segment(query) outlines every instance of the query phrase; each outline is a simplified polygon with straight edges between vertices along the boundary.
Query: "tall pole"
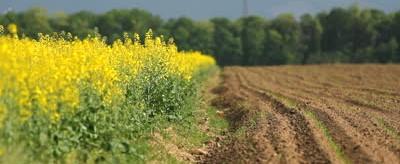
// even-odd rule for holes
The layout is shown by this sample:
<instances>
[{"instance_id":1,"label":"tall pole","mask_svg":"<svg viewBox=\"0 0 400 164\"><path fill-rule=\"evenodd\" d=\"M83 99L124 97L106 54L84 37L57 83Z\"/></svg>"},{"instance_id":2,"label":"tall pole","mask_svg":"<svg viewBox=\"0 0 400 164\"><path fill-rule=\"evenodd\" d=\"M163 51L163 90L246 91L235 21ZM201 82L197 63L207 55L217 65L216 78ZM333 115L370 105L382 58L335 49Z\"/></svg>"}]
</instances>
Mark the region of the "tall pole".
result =
<instances>
[{"instance_id":1,"label":"tall pole","mask_svg":"<svg viewBox=\"0 0 400 164\"><path fill-rule=\"evenodd\" d=\"M248 6L248 0L243 0L243 17L249 16L248 15L248 11L249 13Z\"/></svg>"}]
</instances>

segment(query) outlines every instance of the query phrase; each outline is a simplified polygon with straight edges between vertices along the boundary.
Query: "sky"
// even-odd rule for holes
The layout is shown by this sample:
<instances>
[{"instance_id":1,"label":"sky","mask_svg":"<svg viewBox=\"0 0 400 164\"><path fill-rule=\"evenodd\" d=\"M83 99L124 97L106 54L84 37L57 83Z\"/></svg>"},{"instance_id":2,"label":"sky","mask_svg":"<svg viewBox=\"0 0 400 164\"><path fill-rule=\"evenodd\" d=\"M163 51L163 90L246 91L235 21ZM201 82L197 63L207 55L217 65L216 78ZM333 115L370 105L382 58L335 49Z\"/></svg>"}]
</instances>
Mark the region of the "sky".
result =
<instances>
[{"instance_id":1,"label":"sky","mask_svg":"<svg viewBox=\"0 0 400 164\"><path fill-rule=\"evenodd\" d=\"M0 0L0 13L6 13L8 10L21 11L34 7L41 7L45 8L51 13L61 12L70 13L85 10L101 13L117 8L141 8L167 19L184 16L199 20L208 19L212 17L220 17L237 18L243 15L243 0ZM400 10L400 0L248 0L248 6L249 14L263 16L269 18L275 17L281 13L292 13L298 16L305 13L315 13L321 11L326 11L336 6L346 7L356 3L363 7L380 9L389 12Z\"/></svg>"}]
</instances>

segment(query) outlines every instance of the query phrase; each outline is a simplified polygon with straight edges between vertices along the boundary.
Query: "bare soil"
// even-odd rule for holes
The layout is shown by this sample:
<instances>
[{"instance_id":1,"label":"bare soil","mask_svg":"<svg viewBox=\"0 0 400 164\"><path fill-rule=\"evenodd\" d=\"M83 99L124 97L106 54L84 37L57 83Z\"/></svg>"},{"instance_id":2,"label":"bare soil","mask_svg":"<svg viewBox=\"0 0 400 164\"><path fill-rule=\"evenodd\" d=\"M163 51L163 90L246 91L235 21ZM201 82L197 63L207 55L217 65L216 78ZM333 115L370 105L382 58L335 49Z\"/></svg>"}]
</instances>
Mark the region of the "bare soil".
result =
<instances>
[{"instance_id":1,"label":"bare soil","mask_svg":"<svg viewBox=\"0 0 400 164\"><path fill-rule=\"evenodd\" d=\"M226 67L222 75L224 80L222 84L213 90L219 96L212 101L214 105L224 112L225 117L229 120L231 129L229 134L218 147L209 147L208 154L201 158L201 163L400 163L400 65L315 65L311 66L245 67ZM310 118L310 113L314 116Z\"/></svg>"}]
</instances>

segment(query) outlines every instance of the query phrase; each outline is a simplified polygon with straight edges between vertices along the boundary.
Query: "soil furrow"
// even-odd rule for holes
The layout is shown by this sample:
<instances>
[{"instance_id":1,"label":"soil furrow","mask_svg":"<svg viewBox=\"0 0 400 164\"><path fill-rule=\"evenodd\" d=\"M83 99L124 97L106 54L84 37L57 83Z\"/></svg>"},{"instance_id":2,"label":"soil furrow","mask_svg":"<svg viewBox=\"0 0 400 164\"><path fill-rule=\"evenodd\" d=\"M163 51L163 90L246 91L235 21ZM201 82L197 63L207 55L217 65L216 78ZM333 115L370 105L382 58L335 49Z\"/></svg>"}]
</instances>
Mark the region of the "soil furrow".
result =
<instances>
[{"instance_id":1,"label":"soil furrow","mask_svg":"<svg viewBox=\"0 0 400 164\"><path fill-rule=\"evenodd\" d=\"M345 154L354 163L370 163L371 159L368 158L368 154L363 150L362 150L358 144L354 142L353 138L348 135L344 129L336 124L331 117L320 109L312 108L305 106L303 107L306 108L316 114L316 116L320 122L321 121L328 129L328 130L334 141L334 142L338 143Z\"/></svg>"},{"instance_id":2,"label":"soil furrow","mask_svg":"<svg viewBox=\"0 0 400 164\"><path fill-rule=\"evenodd\" d=\"M303 156L307 161L314 161L318 163L329 163L329 161L326 153L322 151L316 140L313 135L306 119L301 113L301 112L294 109L291 109L287 107L282 103L274 98L267 95L254 90L247 86L241 85L256 96L261 97L266 101L271 102L275 111L288 119L290 124L295 132L295 136L298 146L299 150Z\"/></svg>"},{"instance_id":3,"label":"soil furrow","mask_svg":"<svg viewBox=\"0 0 400 164\"><path fill-rule=\"evenodd\" d=\"M310 66L242 67L226 67L223 74L224 80L223 86L216 102L223 111L226 118L230 120L232 129L227 140L218 148L214 148L204 161L206 163L345 163L400 163L400 93L400 67L395 65L315 65Z\"/></svg>"},{"instance_id":4,"label":"soil furrow","mask_svg":"<svg viewBox=\"0 0 400 164\"><path fill-rule=\"evenodd\" d=\"M355 163L366 163L366 162L370 163L372 160L366 157L368 157L368 156L363 150L359 149L359 145L353 142L353 139L348 135L345 132L341 127L337 126L327 114L320 110L314 110L316 109L311 110L308 106L307 109L317 114L319 121L321 121L328 127L331 134L335 142L338 142L343 149L347 156L349 156L351 161ZM265 94L258 92L258 94L263 95L261 96L266 96ZM303 106L303 110L307 107Z\"/></svg>"},{"instance_id":5,"label":"soil furrow","mask_svg":"<svg viewBox=\"0 0 400 164\"><path fill-rule=\"evenodd\" d=\"M225 85L228 89L219 96L226 100L218 102L222 104L218 107L228 108L226 116L230 122L235 122L231 125L233 128L232 135L228 137L229 139L222 143L221 147L213 148L209 154L200 162L205 163L283 163L277 152L274 148L276 143L266 135L266 132L270 131L276 127L277 122L268 120L274 117L261 117L256 120L251 120L256 111L257 106L248 106L244 107L240 105L243 103L251 103L249 102L242 102L246 99L252 102L256 101L255 99L251 99L250 95L240 90L238 81L235 74L224 74L224 80L229 79L230 81L225 83ZM257 124L253 125L251 121L257 121ZM232 90L233 87L237 90ZM265 110L265 115L268 115Z\"/></svg>"},{"instance_id":6,"label":"soil furrow","mask_svg":"<svg viewBox=\"0 0 400 164\"><path fill-rule=\"evenodd\" d=\"M357 113L361 114L361 117L353 113L344 112L338 112L342 110L332 108L328 109L336 105L321 106L327 109L331 112L336 113L335 119L344 119L347 123L341 125L345 125L347 124L351 126L351 129L347 128L349 132L353 130L353 135L358 136L358 141L368 141L368 143L364 143L359 145L366 145L364 147L368 147L369 151L365 152L372 152L378 150L381 152L380 157L376 157L375 161L384 161L383 156L386 154L387 158L398 159L398 146L393 146L393 144L398 145L396 141L394 141L386 134L381 129L377 129L374 125L371 118L364 112L360 111ZM308 100L304 102L312 101L313 102L317 102L320 100L314 101L317 100L313 98ZM381 144L386 145L390 151L384 148L379 146ZM313 97L323 97L325 96L315 95ZM293 99L297 99L298 96L293 96ZM375 147L371 147L371 145L375 145ZM318 105L320 106L324 104L323 103ZM374 142L369 141L369 140L375 141ZM285 92L280 91L284 94ZM297 93L297 91L292 91ZM338 105L343 105L339 103ZM387 152L383 154L382 152ZM250 74L245 74L248 75ZM251 77L254 78L256 77Z\"/></svg>"},{"instance_id":7,"label":"soil furrow","mask_svg":"<svg viewBox=\"0 0 400 164\"><path fill-rule=\"evenodd\" d=\"M399 113L400 96L395 95L400 93L387 93L386 95L382 95L371 97L372 95L367 92L360 92L360 90L356 90L346 86L339 86L332 84L334 83L329 83L329 85L317 83L318 82L305 81L304 78L285 76L275 72L270 72L256 71L257 69L254 70L249 68L249 72L256 74L259 76L265 77L272 76L279 77L279 79L286 79L279 82L279 84L285 83L288 88L297 86L297 89L301 89L306 92L323 93L327 94L323 96L328 96L337 98L341 98L343 100L356 105L372 108L376 110L380 110L385 111L385 108L393 108L388 110L396 111L398 115ZM369 100L379 101L381 106L366 103L359 100L360 98L364 99L368 101ZM370 90L372 89L365 88L361 90ZM296 83L298 85L292 85ZM264 74L268 73L268 75Z\"/></svg>"},{"instance_id":8,"label":"soil furrow","mask_svg":"<svg viewBox=\"0 0 400 164\"><path fill-rule=\"evenodd\" d=\"M355 86L349 86L348 83L344 83L347 85L339 85L333 82L329 81L333 79L324 79L322 82L321 79L309 79L303 76L295 74L292 74L287 72L279 71L279 69L275 69L272 71L259 71L266 68L262 67L258 67L260 68L249 68L248 70L251 72L259 74L263 77L265 75L261 75L267 72L269 77L270 76L278 77L278 79L287 79L291 81L295 81L295 82L300 84L304 87L308 88L327 89L325 88L338 89L343 89L350 90L354 92L362 93L364 94L375 93L375 95L388 96L392 96L397 98L398 100L400 97L400 92L386 90L374 88L370 88L370 87L365 88L365 86L361 87L357 85ZM322 75L318 75L319 78ZM305 86L302 85L307 85Z\"/></svg>"},{"instance_id":9,"label":"soil furrow","mask_svg":"<svg viewBox=\"0 0 400 164\"><path fill-rule=\"evenodd\" d=\"M259 128L258 129L261 134L263 134L266 139L269 140L279 159L280 163L297 163L301 161L303 162L307 161L302 157L302 152L297 152L300 150L298 142L299 142L296 137L295 131L291 125L288 118L280 114L276 113L276 111L272 109L273 107L269 102L265 101L261 98L252 96L252 99L259 101L257 102L252 102L253 104L257 104L258 107L254 108L260 113L256 115L262 115L264 112L269 114L262 120L258 121L256 125L261 125L266 124L265 129Z\"/></svg>"},{"instance_id":10,"label":"soil furrow","mask_svg":"<svg viewBox=\"0 0 400 164\"><path fill-rule=\"evenodd\" d=\"M252 95L254 96L249 96L251 100L258 100L256 101L249 102L253 104L257 104L255 108L259 114L258 115L262 114L264 112L270 113L266 117L256 125L262 124L261 122L266 121L267 127L266 129L257 129L264 134L264 137L268 139L272 145L276 153L276 155L279 159L280 163L293 163L306 162L307 160L303 158L302 152L297 151L300 150L298 142L299 142L296 137L295 131L291 125L288 118L278 113L272 109L273 107L270 101L266 101L262 98L255 96L246 89L245 85L242 80L240 75L237 72L236 77L242 89L239 91L245 95Z\"/></svg>"},{"instance_id":11,"label":"soil furrow","mask_svg":"<svg viewBox=\"0 0 400 164\"><path fill-rule=\"evenodd\" d=\"M294 85L289 85L282 83L274 83L274 85L278 85L278 88L275 87L271 90L276 89L283 89L285 90L280 92L284 93L293 92L295 96L293 97L303 97L304 94L307 99L314 98L322 98L326 99L326 98L330 99L325 101L335 101L336 103L345 104L347 107L354 108L353 106L356 106L358 108L369 111L375 115L384 118L390 122L392 126L396 128L396 130L400 128L400 111L398 110L394 111L384 110L384 109L373 106L356 101L354 101L342 98L339 96L330 95L325 92L321 91L317 92ZM365 111L361 111L362 115L367 113ZM269 91L272 88L268 87L266 88L270 88ZM360 112L359 110L355 112ZM268 83L271 84L273 83Z\"/></svg>"}]
</instances>

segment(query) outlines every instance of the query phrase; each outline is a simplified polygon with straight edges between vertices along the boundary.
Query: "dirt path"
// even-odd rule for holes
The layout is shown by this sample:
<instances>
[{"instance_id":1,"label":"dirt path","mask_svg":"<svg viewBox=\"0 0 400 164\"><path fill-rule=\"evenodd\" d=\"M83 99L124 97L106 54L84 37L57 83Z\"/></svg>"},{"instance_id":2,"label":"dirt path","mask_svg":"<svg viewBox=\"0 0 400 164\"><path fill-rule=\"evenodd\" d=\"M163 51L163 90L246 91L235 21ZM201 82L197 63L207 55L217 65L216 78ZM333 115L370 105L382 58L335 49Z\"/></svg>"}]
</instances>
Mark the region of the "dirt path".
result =
<instances>
[{"instance_id":1,"label":"dirt path","mask_svg":"<svg viewBox=\"0 0 400 164\"><path fill-rule=\"evenodd\" d=\"M226 67L223 72L224 82L218 89L219 97L212 102L223 111L231 126L231 134L222 143L221 147L210 148L210 152L201 162L206 163L400 163L400 97L397 93L399 89L400 66L361 65L357 66L345 65L312 66L258 67ZM374 79L369 76L376 76L381 79ZM376 87L380 85L385 85L385 87ZM313 70L320 67L322 70Z\"/></svg>"}]
</instances>

